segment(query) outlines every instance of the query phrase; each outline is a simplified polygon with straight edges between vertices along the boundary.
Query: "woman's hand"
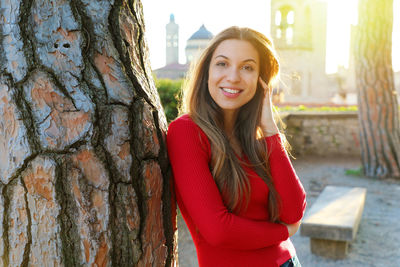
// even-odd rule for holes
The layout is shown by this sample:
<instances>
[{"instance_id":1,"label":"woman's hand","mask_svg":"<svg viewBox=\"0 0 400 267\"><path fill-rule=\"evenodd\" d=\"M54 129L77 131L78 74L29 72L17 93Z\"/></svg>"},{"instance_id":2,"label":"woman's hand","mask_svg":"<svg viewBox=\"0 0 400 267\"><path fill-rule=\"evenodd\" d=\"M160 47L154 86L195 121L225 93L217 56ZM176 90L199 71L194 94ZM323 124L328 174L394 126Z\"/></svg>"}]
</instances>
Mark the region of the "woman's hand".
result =
<instances>
[{"instance_id":1,"label":"woman's hand","mask_svg":"<svg viewBox=\"0 0 400 267\"><path fill-rule=\"evenodd\" d=\"M293 224L285 224L283 223L287 228L288 229L289 237L293 236L298 230L300 226L301 222L301 220Z\"/></svg>"},{"instance_id":2,"label":"woman's hand","mask_svg":"<svg viewBox=\"0 0 400 267\"><path fill-rule=\"evenodd\" d=\"M265 96L263 102L263 107L261 119L261 125L263 132L265 136L271 136L276 134L280 132L279 131L274 119L272 107L273 107L272 100L272 89L268 87L266 83L259 76L259 81L262 87L264 88L265 92Z\"/></svg>"}]
</instances>

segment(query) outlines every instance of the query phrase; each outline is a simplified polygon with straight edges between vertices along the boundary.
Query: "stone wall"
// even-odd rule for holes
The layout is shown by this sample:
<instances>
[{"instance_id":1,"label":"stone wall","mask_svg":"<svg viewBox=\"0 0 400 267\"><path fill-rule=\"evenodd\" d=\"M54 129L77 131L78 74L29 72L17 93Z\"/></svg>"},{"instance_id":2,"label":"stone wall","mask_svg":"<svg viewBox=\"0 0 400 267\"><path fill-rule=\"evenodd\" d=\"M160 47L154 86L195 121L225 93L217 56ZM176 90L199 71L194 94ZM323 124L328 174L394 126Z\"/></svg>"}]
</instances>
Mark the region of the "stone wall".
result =
<instances>
[{"instance_id":1,"label":"stone wall","mask_svg":"<svg viewBox=\"0 0 400 267\"><path fill-rule=\"evenodd\" d=\"M297 156L302 155L343 155L360 157L359 133L358 116L357 112L299 112L295 113L281 114L281 118L287 127L285 131L287 139L292 147L292 153Z\"/></svg>"}]
</instances>

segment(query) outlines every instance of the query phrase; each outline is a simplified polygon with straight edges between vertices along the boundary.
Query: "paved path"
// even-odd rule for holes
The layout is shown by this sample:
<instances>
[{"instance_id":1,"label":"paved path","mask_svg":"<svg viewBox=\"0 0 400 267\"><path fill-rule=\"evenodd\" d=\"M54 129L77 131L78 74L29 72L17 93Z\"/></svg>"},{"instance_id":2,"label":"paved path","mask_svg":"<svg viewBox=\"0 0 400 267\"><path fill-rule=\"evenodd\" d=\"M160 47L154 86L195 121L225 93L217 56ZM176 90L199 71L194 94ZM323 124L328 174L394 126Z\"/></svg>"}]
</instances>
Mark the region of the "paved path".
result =
<instances>
[{"instance_id":1,"label":"paved path","mask_svg":"<svg viewBox=\"0 0 400 267\"><path fill-rule=\"evenodd\" d=\"M379 180L363 177L344 174L347 169L356 169L360 167L359 159L340 157L331 158L311 157L304 157L294 161L295 168L307 192L308 209L326 185L367 187L367 196L363 214L356 240L350 244L348 257L343 260L330 260L310 254L309 238L300 236L298 232L292 239L303 267L313 267L317 266L326 267L338 266L343 267L367 267L400 266L400 181L390 180ZM181 267L197 267L196 253L189 233L182 219L178 221L179 235L179 261Z\"/></svg>"}]
</instances>

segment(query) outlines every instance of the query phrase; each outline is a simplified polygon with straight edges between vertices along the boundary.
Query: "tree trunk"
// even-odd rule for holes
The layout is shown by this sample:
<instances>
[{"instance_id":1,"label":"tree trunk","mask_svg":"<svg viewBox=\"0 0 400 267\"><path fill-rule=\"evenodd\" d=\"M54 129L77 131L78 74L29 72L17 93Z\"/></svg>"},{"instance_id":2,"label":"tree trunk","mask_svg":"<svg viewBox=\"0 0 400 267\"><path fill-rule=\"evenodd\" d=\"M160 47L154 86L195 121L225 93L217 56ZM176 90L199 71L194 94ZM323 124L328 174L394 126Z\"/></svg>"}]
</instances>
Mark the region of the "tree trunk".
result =
<instances>
[{"instance_id":1,"label":"tree trunk","mask_svg":"<svg viewBox=\"0 0 400 267\"><path fill-rule=\"evenodd\" d=\"M363 167L366 175L373 177L400 177L400 129L398 103L397 96L394 85L394 77L392 67L392 35L393 13L393 0L359 0L359 16L357 46L355 49L356 63L356 75L357 79L361 149Z\"/></svg>"},{"instance_id":2,"label":"tree trunk","mask_svg":"<svg viewBox=\"0 0 400 267\"><path fill-rule=\"evenodd\" d=\"M166 121L152 77L149 65L147 45L144 39L144 22L140 0L91 1L87 0L1 0L0 17L0 180L0 266L173 266L175 262L174 220L169 179L169 169L165 143Z\"/></svg>"}]
</instances>

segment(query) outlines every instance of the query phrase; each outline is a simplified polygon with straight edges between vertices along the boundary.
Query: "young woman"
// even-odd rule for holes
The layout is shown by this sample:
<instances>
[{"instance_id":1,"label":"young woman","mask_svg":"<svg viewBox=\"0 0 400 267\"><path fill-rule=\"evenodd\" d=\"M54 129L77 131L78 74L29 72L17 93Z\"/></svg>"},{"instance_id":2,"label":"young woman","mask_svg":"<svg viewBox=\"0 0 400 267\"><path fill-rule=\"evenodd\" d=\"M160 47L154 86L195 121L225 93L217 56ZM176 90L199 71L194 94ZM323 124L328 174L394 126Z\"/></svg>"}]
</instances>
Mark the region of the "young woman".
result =
<instances>
[{"instance_id":1,"label":"young woman","mask_svg":"<svg viewBox=\"0 0 400 267\"><path fill-rule=\"evenodd\" d=\"M298 230L306 205L305 192L290 162L274 119L271 100L271 84L276 78L279 72L279 66L272 42L260 33L248 28L231 27L223 31L214 38L205 50L192 71L191 76L186 88L183 106L185 114L170 124L167 137L168 152L173 171L177 202L190 231L195 244L200 267L300 266L296 257L295 250L289 238Z\"/></svg>"}]
</instances>

